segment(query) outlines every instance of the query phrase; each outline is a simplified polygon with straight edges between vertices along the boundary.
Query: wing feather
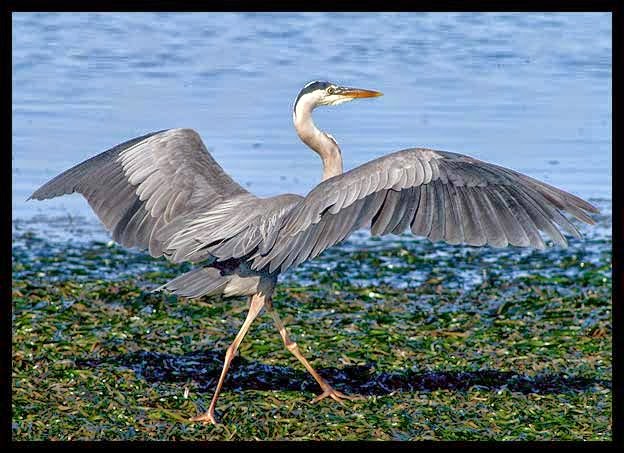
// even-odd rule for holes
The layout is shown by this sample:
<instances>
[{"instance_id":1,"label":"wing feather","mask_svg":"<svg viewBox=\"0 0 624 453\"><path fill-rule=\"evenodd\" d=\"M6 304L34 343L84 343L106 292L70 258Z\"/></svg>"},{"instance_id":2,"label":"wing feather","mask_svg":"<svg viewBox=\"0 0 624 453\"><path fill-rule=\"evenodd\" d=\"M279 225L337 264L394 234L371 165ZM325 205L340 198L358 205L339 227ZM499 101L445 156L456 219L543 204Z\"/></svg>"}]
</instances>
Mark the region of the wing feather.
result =
<instances>
[{"instance_id":1,"label":"wing feather","mask_svg":"<svg viewBox=\"0 0 624 453\"><path fill-rule=\"evenodd\" d=\"M434 188L428 184L420 186L420 191L419 204L411 226L411 230L415 235L420 236L427 237L431 230L433 215L433 211L435 206L434 195Z\"/></svg>"},{"instance_id":2,"label":"wing feather","mask_svg":"<svg viewBox=\"0 0 624 453\"><path fill-rule=\"evenodd\" d=\"M405 203L407 207L402 218L392 232L392 233L396 234L400 234L410 227L410 223L411 224L417 211L420 197L420 187L409 187L401 192L405 194ZM411 185L411 180L407 182Z\"/></svg>"},{"instance_id":3,"label":"wing feather","mask_svg":"<svg viewBox=\"0 0 624 453\"><path fill-rule=\"evenodd\" d=\"M444 198L445 227L444 236L446 241L450 244L459 244L464 241L464 237L462 229L462 224L460 210L461 208L458 203L455 186L447 183L443 184Z\"/></svg>"},{"instance_id":4,"label":"wing feather","mask_svg":"<svg viewBox=\"0 0 624 453\"><path fill-rule=\"evenodd\" d=\"M433 189L433 201L431 209L432 213L431 229L427 237L433 242L434 242L444 239L445 218L444 207L444 191L443 184L438 180L432 180L432 182L427 186Z\"/></svg>"},{"instance_id":5,"label":"wing feather","mask_svg":"<svg viewBox=\"0 0 624 453\"><path fill-rule=\"evenodd\" d=\"M578 236L578 230L563 214L567 214L583 222L592 223L593 219L587 213L598 212L594 206L575 196L519 173L461 154L417 148L395 152L320 183L286 215L276 237L274 246L252 256L252 269L261 269L269 265L269 272L283 271L312 257L347 237L349 233L363 227L371 228L371 234L399 233L409 227L415 235L427 237L432 241L443 240L452 244L464 243L477 246L488 244L495 247L504 247L510 244L523 247L544 248L544 243L539 231L549 235L557 244L565 245L565 239L555 224L570 235Z\"/></svg>"},{"instance_id":6,"label":"wing feather","mask_svg":"<svg viewBox=\"0 0 624 453\"><path fill-rule=\"evenodd\" d=\"M158 236L155 231L179 217L204 211L232 197L249 193L230 178L210 155L198 134L190 129L172 129L149 134L129 140L77 165L54 178L33 193L30 198L41 200L75 192L82 194L115 240L125 246L147 248L153 256L161 256L167 238Z\"/></svg>"}]
</instances>

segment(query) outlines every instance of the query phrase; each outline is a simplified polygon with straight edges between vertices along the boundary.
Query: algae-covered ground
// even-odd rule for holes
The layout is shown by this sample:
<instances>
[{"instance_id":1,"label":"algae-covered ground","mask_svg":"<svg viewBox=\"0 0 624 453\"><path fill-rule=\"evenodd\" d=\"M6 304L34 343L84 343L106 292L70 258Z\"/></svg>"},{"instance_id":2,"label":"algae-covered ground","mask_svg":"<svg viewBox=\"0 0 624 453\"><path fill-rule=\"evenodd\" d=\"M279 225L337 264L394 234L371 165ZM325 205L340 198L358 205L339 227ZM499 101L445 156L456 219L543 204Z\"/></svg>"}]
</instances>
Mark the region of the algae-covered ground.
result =
<instances>
[{"instance_id":1,"label":"algae-covered ground","mask_svg":"<svg viewBox=\"0 0 624 453\"><path fill-rule=\"evenodd\" d=\"M217 406L220 427L190 423L188 418L207 408L219 374L225 350L244 320L247 301L243 298L186 300L149 290L191 267L177 266L106 242L45 240L23 226L13 233L13 320L12 415L14 440L72 439L145 440L315 439L472 440L610 440L612 406L611 363L611 233L571 241L569 249L530 250L453 247L404 236L381 240L359 236L285 276L274 297L276 307L302 351L322 375L339 390L362 398L342 405L328 399L312 406L309 402L320 389L284 346L269 316L260 316L243 342ZM602 218L603 230L610 228L607 217Z\"/></svg>"}]
</instances>

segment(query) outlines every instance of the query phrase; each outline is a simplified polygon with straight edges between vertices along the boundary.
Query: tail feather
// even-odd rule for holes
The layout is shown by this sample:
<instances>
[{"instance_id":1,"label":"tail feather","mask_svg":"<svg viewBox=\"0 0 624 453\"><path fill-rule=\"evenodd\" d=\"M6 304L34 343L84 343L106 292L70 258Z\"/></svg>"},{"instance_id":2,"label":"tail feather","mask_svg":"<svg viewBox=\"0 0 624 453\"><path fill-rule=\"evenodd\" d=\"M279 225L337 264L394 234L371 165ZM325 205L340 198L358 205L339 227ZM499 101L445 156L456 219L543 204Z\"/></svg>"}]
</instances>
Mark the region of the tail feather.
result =
<instances>
[{"instance_id":1,"label":"tail feather","mask_svg":"<svg viewBox=\"0 0 624 453\"><path fill-rule=\"evenodd\" d=\"M153 290L154 292L166 290L176 295L191 298L221 294L230 281L233 275L223 275L219 269L211 267L203 267L187 272L176 278Z\"/></svg>"}]
</instances>

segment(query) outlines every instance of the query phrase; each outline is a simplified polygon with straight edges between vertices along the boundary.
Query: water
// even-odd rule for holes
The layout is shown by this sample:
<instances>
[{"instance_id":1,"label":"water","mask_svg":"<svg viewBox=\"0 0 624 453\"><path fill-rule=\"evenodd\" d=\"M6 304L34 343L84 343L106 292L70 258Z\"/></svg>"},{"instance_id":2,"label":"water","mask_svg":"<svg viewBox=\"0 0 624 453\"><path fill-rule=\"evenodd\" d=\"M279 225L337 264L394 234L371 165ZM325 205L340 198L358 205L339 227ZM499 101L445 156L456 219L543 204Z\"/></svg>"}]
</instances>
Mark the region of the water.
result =
<instances>
[{"instance_id":1,"label":"water","mask_svg":"<svg viewBox=\"0 0 624 453\"><path fill-rule=\"evenodd\" d=\"M310 80L321 79L385 92L383 97L315 111L316 124L338 138L347 169L398 149L420 146L465 153L518 170L596 202L610 213L611 183L611 15L607 14L487 14L257 13L193 13L63 14L19 13L13 15L13 161L12 202L14 227L46 232L61 218L63 227L80 225L75 236L91 238L103 232L83 197L74 195L44 202L24 201L37 187L65 169L126 139L160 129L183 126L196 129L222 167L251 191L263 197L286 192L305 194L318 183L321 174L319 158L299 142L291 123L292 102L302 86Z\"/></svg>"}]
</instances>

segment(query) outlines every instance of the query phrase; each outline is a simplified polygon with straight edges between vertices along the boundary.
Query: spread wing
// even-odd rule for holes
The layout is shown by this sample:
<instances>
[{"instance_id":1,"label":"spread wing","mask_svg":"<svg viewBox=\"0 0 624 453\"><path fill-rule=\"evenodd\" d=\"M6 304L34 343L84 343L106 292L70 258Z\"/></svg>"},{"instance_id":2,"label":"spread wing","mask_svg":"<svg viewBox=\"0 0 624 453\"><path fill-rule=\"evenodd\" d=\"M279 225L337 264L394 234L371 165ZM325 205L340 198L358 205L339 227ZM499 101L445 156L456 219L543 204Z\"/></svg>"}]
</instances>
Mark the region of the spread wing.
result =
<instances>
[{"instance_id":1,"label":"spread wing","mask_svg":"<svg viewBox=\"0 0 624 453\"><path fill-rule=\"evenodd\" d=\"M272 249L253 255L252 269L285 270L317 255L327 248L343 240L352 232L361 228L370 228L373 234L401 233L409 227L415 235L427 237L432 241L443 240L450 244L489 245L496 247L514 246L544 248L545 244L539 232L544 232L560 245L566 246L567 242L560 229L575 237L580 237L578 230L562 213L566 213L586 223L595 223L585 212L599 212L596 208L580 198L520 173L461 154L425 149L406 149L382 157L319 184L285 217Z\"/></svg>"},{"instance_id":2,"label":"spread wing","mask_svg":"<svg viewBox=\"0 0 624 453\"><path fill-rule=\"evenodd\" d=\"M189 218L213 208L229 200L242 197L246 199L255 198L227 175L209 153L197 132L190 129L172 129L148 134L128 141L98 155L60 174L33 193L30 198L41 200L77 192L83 195L116 242L129 247L147 248L153 257L162 256L166 244L170 238L158 232L163 230L172 235L176 230L163 228L172 224L182 228Z\"/></svg>"}]
</instances>

